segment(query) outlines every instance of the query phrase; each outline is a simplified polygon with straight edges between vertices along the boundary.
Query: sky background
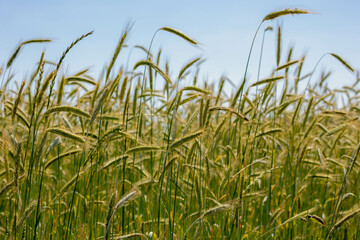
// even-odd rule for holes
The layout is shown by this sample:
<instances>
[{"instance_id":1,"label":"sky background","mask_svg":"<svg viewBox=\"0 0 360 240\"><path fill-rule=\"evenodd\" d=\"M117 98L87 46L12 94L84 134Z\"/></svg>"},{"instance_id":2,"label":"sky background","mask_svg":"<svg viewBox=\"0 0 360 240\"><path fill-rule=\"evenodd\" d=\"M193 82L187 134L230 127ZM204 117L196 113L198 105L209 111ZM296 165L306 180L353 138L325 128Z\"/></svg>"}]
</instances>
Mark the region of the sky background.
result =
<instances>
[{"instance_id":1,"label":"sky background","mask_svg":"<svg viewBox=\"0 0 360 240\"><path fill-rule=\"evenodd\" d=\"M0 65L4 69L7 61L20 42L35 38L50 38L54 42L45 44L34 44L24 47L13 64L12 71L16 74L14 79L19 82L33 71L42 51L46 51L45 56L46 60L57 62L63 52L71 42L83 34L94 30L94 34L81 42L70 51L64 63L64 72L69 75L91 66L91 75L97 78L100 72L109 62L126 23L132 20L134 24L127 42L128 46L141 45L148 47L153 34L158 28L166 26L178 29L200 42L202 48L195 48L176 36L163 32L158 33L154 41L153 50L163 49L163 58L169 60L172 77L177 76L179 68L190 59L200 56L208 60L202 65L200 76L217 84L222 74L227 76L238 86L244 74L244 69L252 38L258 25L267 13L288 7L296 7L311 10L317 14L310 15L286 16L264 24L262 29L270 25L275 29L280 24L283 29L282 55L281 64L285 63L289 47L294 46L293 59L299 59L305 52L307 56L304 73L310 72L318 60L324 53L331 52L338 54L350 63L355 69L359 69L360 57L360 1L351 0L341 1L330 0L274 1L267 0L259 1L214 1L210 0L187 1L140 1L136 0L128 1L113 0L101 1L79 0L75 1L65 0L60 1L18 0L7 1L0 0ZM329 81L330 87L339 87L352 84L355 77L334 59L326 56L318 70L326 69L334 72ZM265 41L264 56L261 78L267 77L275 65L276 31L267 33ZM256 40L249 70L250 81L255 82L262 35L262 30ZM146 56L138 49L133 51L130 60L132 64ZM116 67L126 62L130 49L126 49L120 53Z\"/></svg>"}]
</instances>

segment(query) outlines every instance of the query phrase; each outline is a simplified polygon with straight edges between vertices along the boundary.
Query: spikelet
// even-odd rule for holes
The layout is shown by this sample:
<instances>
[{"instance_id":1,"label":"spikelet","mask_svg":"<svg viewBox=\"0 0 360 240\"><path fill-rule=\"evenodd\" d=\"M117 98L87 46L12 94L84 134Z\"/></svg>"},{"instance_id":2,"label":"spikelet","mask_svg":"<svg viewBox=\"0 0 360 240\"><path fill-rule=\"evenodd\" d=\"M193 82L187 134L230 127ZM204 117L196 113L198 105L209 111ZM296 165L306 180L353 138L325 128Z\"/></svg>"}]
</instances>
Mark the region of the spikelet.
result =
<instances>
[{"instance_id":1,"label":"spikelet","mask_svg":"<svg viewBox=\"0 0 360 240\"><path fill-rule=\"evenodd\" d=\"M265 16L262 22L270 20L273 20L279 17L291 14L292 15L304 14L308 14L311 13L310 11L296 8L292 9L287 8L282 10L272 12Z\"/></svg>"},{"instance_id":2,"label":"spikelet","mask_svg":"<svg viewBox=\"0 0 360 240\"><path fill-rule=\"evenodd\" d=\"M77 141L81 143L84 143L85 141L83 138L64 129L58 128L49 128L45 131L48 132L49 132L60 135L67 138L71 139L75 141Z\"/></svg>"},{"instance_id":3,"label":"spikelet","mask_svg":"<svg viewBox=\"0 0 360 240\"><path fill-rule=\"evenodd\" d=\"M158 30L161 30L166 31L174 34L182 38L188 42L194 45L196 45L199 43L182 32L173 28L167 27L163 27Z\"/></svg>"}]
</instances>

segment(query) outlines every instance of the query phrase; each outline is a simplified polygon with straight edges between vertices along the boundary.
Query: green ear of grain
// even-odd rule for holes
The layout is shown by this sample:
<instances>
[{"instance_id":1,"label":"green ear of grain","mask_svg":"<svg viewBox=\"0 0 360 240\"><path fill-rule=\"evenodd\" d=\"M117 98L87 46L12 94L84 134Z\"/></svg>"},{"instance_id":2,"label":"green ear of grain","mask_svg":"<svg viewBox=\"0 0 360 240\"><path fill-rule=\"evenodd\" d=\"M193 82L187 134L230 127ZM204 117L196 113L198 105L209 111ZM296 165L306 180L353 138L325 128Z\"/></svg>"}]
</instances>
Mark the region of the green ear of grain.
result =
<instances>
[{"instance_id":1,"label":"green ear of grain","mask_svg":"<svg viewBox=\"0 0 360 240\"><path fill-rule=\"evenodd\" d=\"M282 16L289 15L307 14L311 13L310 11L302 9L295 8L291 9L287 8L282 10L272 12L268 14L264 17L263 21L273 20L277 18Z\"/></svg>"},{"instance_id":2,"label":"green ear of grain","mask_svg":"<svg viewBox=\"0 0 360 240\"><path fill-rule=\"evenodd\" d=\"M89 118L90 118L90 114L78 108L70 106L58 106L50 108L44 113L44 115L48 115L52 113L61 112L69 112L82 117Z\"/></svg>"},{"instance_id":3,"label":"green ear of grain","mask_svg":"<svg viewBox=\"0 0 360 240\"><path fill-rule=\"evenodd\" d=\"M349 123L345 123L343 124L342 124L328 131L325 136L329 136L333 135L333 134L338 132L343 129L349 125Z\"/></svg>"},{"instance_id":4,"label":"green ear of grain","mask_svg":"<svg viewBox=\"0 0 360 240\"><path fill-rule=\"evenodd\" d=\"M275 129L271 129L269 130L264 132L257 135L256 134L256 138L261 137L272 134L277 133L284 132L283 129L279 128L273 128Z\"/></svg>"},{"instance_id":5,"label":"green ear of grain","mask_svg":"<svg viewBox=\"0 0 360 240\"><path fill-rule=\"evenodd\" d=\"M331 55L337 59L339 61L348 69L352 72L354 72L354 70L350 65L349 63L348 63L338 55L333 53L330 53L330 55Z\"/></svg>"},{"instance_id":6,"label":"green ear of grain","mask_svg":"<svg viewBox=\"0 0 360 240\"><path fill-rule=\"evenodd\" d=\"M280 80L284 78L284 76L279 76L275 77L272 77L256 82L250 86L252 87L268 83L273 82Z\"/></svg>"},{"instance_id":7,"label":"green ear of grain","mask_svg":"<svg viewBox=\"0 0 360 240\"><path fill-rule=\"evenodd\" d=\"M148 66L152 68L162 76L166 81L167 82L171 85L173 84L168 75L163 72L159 67L150 61L148 60L143 60L136 63L136 64L133 69L135 70L136 69L140 66L144 65Z\"/></svg>"},{"instance_id":8,"label":"green ear of grain","mask_svg":"<svg viewBox=\"0 0 360 240\"><path fill-rule=\"evenodd\" d=\"M342 226L345 222L358 215L359 213L360 215L360 208L357 209L352 211L337 222L334 225L331 229L329 235L333 233L336 230Z\"/></svg>"},{"instance_id":9,"label":"green ear of grain","mask_svg":"<svg viewBox=\"0 0 360 240\"><path fill-rule=\"evenodd\" d=\"M122 155L119 157L115 157L117 158L112 159L105 163L104 164L98 171L103 170L114 164L119 162L120 161L125 160L129 158L129 155Z\"/></svg>"},{"instance_id":10,"label":"green ear of grain","mask_svg":"<svg viewBox=\"0 0 360 240\"><path fill-rule=\"evenodd\" d=\"M124 45L128 32L131 27L127 27L119 41L117 45L112 58L106 72L106 80L108 79L111 71L120 52Z\"/></svg>"},{"instance_id":11,"label":"green ear of grain","mask_svg":"<svg viewBox=\"0 0 360 240\"><path fill-rule=\"evenodd\" d=\"M95 86L96 84L96 82L90 79L82 77L77 76L74 76L66 78L66 81L64 82L69 83L76 82L87 83Z\"/></svg>"},{"instance_id":12,"label":"green ear of grain","mask_svg":"<svg viewBox=\"0 0 360 240\"><path fill-rule=\"evenodd\" d=\"M49 167L55 162L67 156L69 156L80 152L83 149L73 149L75 150L71 150L67 152L63 153L58 156L55 157L50 160L45 164L44 169L47 169Z\"/></svg>"},{"instance_id":13,"label":"green ear of grain","mask_svg":"<svg viewBox=\"0 0 360 240\"><path fill-rule=\"evenodd\" d=\"M42 43L51 42L51 40L49 39L32 39L34 40L29 40L21 43L14 52L9 59L7 63L6 68L9 68L12 64L16 58L20 51L23 46L28 44L35 43Z\"/></svg>"},{"instance_id":14,"label":"green ear of grain","mask_svg":"<svg viewBox=\"0 0 360 240\"><path fill-rule=\"evenodd\" d=\"M105 103L106 98L108 97L109 91L109 87L105 86L101 95L95 107L94 108L89 124L93 124L92 123L96 118L96 117L104 103Z\"/></svg>"},{"instance_id":15,"label":"green ear of grain","mask_svg":"<svg viewBox=\"0 0 360 240\"><path fill-rule=\"evenodd\" d=\"M212 92L213 91L203 89L195 86L187 86L183 88L182 87L181 91L193 91L205 94L211 94Z\"/></svg>"},{"instance_id":16,"label":"green ear of grain","mask_svg":"<svg viewBox=\"0 0 360 240\"><path fill-rule=\"evenodd\" d=\"M199 131L186 135L179 139L174 141L170 146L169 149L173 149L183 144L196 138L200 136L204 133L204 130L199 130Z\"/></svg>"},{"instance_id":17,"label":"green ear of grain","mask_svg":"<svg viewBox=\"0 0 360 240\"><path fill-rule=\"evenodd\" d=\"M143 152L148 151L155 151L160 149L160 147L158 146L144 145L146 146L137 146L129 149L125 152L125 156L127 153L127 155L131 153Z\"/></svg>"},{"instance_id":18,"label":"green ear of grain","mask_svg":"<svg viewBox=\"0 0 360 240\"><path fill-rule=\"evenodd\" d=\"M286 63L282 65L277 67L274 71L279 71L283 69L288 68L293 65L299 62L299 60L293 60L295 61L291 61Z\"/></svg>"},{"instance_id":19,"label":"green ear of grain","mask_svg":"<svg viewBox=\"0 0 360 240\"><path fill-rule=\"evenodd\" d=\"M200 58L196 58L192 60L191 60L186 64L183 66L179 72L178 79L182 79L181 78L187 69L188 69L194 64L200 60Z\"/></svg>"},{"instance_id":20,"label":"green ear of grain","mask_svg":"<svg viewBox=\"0 0 360 240\"><path fill-rule=\"evenodd\" d=\"M60 128L49 128L45 131L48 132L50 132L73 140L82 143L86 142L85 141L83 138L64 129Z\"/></svg>"},{"instance_id":21,"label":"green ear of grain","mask_svg":"<svg viewBox=\"0 0 360 240\"><path fill-rule=\"evenodd\" d=\"M246 121L249 121L249 119L244 115L240 113L239 113L235 110L234 109L220 106L213 106L215 107L211 107L209 110L209 111L220 110L226 111L232 113L236 115L240 118Z\"/></svg>"},{"instance_id":22,"label":"green ear of grain","mask_svg":"<svg viewBox=\"0 0 360 240\"><path fill-rule=\"evenodd\" d=\"M194 45L198 45L198 42L188 36L184 33L180 31L173 28L167 27L163 27L158 30L161 30L166 31L174 34L182 38L188 42Z\"/></svg>"}]
</instances>

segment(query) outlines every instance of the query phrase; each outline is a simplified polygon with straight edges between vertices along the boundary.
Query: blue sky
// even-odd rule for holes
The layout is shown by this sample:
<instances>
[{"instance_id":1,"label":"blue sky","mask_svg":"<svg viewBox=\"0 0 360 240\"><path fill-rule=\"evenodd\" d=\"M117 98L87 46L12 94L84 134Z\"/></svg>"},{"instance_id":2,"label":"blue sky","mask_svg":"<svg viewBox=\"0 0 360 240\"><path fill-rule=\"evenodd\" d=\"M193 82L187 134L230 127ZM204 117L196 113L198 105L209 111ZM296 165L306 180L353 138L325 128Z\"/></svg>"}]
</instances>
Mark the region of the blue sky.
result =
<instances>
[{"instance_id":1,"label":"blue sky","mask_svg":"<svg viewBox=\"0 0 360 240\"><path fill-rule=\"evenodd\" d=\"M34 38L50 38L54 42L47 44L27 45L13 64L12 71L17 72L15 80L20 81L33 70L42 50L46 50L45 56L47 60L56 61L71 42L84 33L94 30L94 34L80 43L69 53L64 64L66 74L71 74L86 67L92 67L92 74L96 77L104 66L108 63L126 23L130 20L135 22L127 44L148 46L154 32L159 28L165 26L173 27L182 31L202 43L201 48L194 48L179 38L164 32L159 33L155 39L153 49L157 50L162 46L164 55L170 62L173 76L177 75L178 70L187 60L200 56L207 59L201 70L201 76L215 83L225 73L235 84L239 84L244 72L245 63L253 35L258 25L267 13L287 7L295 7L313 10L316 14L301 16L286 16L262 26L272 25L275 29L279 23L283 28L283 53L281 63L286 63L286 54L290 45L295 48L293 59L299 59L305 51L307 55L305 70L310 71L321 56L327 52L337 53L353 65L354 69L359 69L360 55L360 14L360 1L350 0L345 1L333 0L271 1L267 0L257 1L199 1L138 1L120 1L111 0L103 1L65 0L61 1L17 0L10 1L0 0L0 10L1 33L0 38L0 65L4 68L6 62L18 44L23 41ZM354 77L334 59L326 57L319 69L333 70L334 74L329 81L333 88L353 83ZM262 77L266 77L275 65L275 54L276 32L267 34L265 46ZM262 34L258 34L249 70L250 82L255 79ZM117 64L125 63L130 50L123 50L120 55ZM145 57L138 49L130 61L136 61Z\"/></svg>"}]
</instances>

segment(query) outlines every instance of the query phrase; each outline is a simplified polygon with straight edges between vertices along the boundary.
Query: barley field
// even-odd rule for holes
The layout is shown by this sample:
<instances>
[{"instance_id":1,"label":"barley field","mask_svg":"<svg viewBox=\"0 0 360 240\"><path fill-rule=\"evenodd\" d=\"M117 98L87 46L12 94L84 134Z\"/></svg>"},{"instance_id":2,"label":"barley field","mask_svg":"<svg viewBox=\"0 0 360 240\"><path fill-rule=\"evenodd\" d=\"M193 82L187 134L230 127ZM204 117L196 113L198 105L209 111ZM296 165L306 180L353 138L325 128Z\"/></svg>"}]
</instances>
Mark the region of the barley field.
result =
<instances>
[{"instance_id":1,"label":"barley field","mask_svg":"<svg viewBox=\"0 0 360 240\"><path fill-rule=\"evenodd\" d=\"M1 69L0 118L0 239L257 239L360 239L359 173L360 125L359 75L346 58L330 51L317 62L337 61L339 68L347 69L353 76L352 85L333 90L328 87L329 72L321 72L316 63L310 73L302 70L306 57L294 58L292 49L285 53L281 46L282 36L281 27L266 27L266 23L278 18L303 18L312 12L295 8L271 12L262 19L253 39L260 38L272 30L276 35L276 67L267 78L259 79L262 61L271 61L260 57L258 71L249 78L248 67L253 48L264 50L262 46L251 44L243 76L234 91L225 91L224 86L230 80L224 76L214 83L205 82L198 74L203 58L190 58L175 74L170 63L164 62L162 50L153 50L150 45L136 46L148 56L132 66L118 56L121 51L132 46L128 38L130 27L125 28L119 42L114 44L115 50L100 78L89 75L87 69L80 69L74 74L66 74L62 64L68 53L96 33L90 32L74 40L59 56L58 62L48 62L44 51L34 65L36 70L23 81L13 78L12 65L21 55L21 49L40 44L51 44L48 39L32 39L21 43ZM181 39L183 43L197 48L198 42L188 35L174 28L164 27L156 31ZM115 68L115 62L123 64L121 68Z\"/></svg>"}]
</instances>

